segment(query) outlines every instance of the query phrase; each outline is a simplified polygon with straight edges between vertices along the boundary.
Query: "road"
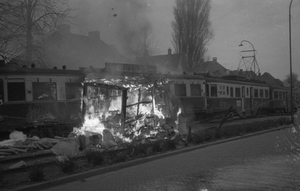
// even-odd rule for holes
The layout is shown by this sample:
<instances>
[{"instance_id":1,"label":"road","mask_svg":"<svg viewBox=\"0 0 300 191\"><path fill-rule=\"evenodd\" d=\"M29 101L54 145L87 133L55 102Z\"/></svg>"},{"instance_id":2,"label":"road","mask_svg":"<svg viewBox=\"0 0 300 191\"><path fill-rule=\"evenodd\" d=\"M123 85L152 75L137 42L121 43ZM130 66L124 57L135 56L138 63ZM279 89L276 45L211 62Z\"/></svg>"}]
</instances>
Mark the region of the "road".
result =
<instances>
[{"instance_id":1,"label":"road","mask_svg":"<svg viewBox=\"0 0 300 191\"><path fill-rule=\"evenodd\" d=\"M298 170L300 166L300 160L298 160L297 152L288 142L292 133L291 128L237 140L207 147L146 163L96 176L82 180L55 187L43 189L46 191L111 191L200 191L220 190L224 191L241 190L300 190L300 173Z\"/></svg>"}]
</instances>

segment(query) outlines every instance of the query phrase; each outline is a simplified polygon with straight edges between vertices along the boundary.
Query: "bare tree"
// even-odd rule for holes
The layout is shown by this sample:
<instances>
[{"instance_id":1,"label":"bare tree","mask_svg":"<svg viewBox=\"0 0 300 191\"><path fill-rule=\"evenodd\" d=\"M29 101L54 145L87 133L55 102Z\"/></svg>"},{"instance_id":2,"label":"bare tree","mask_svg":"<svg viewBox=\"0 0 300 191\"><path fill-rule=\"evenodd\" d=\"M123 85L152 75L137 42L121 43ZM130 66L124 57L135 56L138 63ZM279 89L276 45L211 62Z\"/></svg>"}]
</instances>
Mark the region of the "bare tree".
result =
<instances>
[{"instance_id":1,"label":"bare tree","mask_svg":"<svg viewBox=\"0 0 300 191\"><path fill-rule=\"evenodd\" d=\"M292 75L292 80L293 88L300 88L299 86L300 84L298 77L300 76L298 74L293 72ZM290 84L291 84L291 80L290 73L288 76L287 74L284 80L285 83Z\"/></svg>"},{"instance_id":2,"label":"bare tree","mask_svg":"<svg viewBox=\"0 0 300 191\"><path fill-rule=\"evenodd\" d=\"M37 55L41 51L38 44L46 35L51 33L59 22L66 19L68 14L70 10L67 5L67 0L0 0L0 29L1 33L0 38L0 55L8 59L9 60L17 56L17 55L24 54L25 58L25 64L27 65L33 63L33 55Z\"/></svg>"},{"instance_id":3,"label":"bare tree","mask_svg":"<svg viewBox=\"0 0 300 191\"><path fill-rule=\"evenodd\" d=\"M134 45L134 50L136 58L137 57L141 57L152 56L155 52L156 49L154 41L154 37L152 31L152 26L150 23L141 27L141 28L137 34L137 40Z\"/></svg>"},{"instance_id":4,"label":"bare tree","mask_svg":"<svg viewBox=\"0 0 300 191\"><path fill-rule=\"evenodd\" d=\"M173 31L173 42L174 48L176 52L182 54L186 69L191 71L196 65L200 64L207 50L206 46L211 38L213 37L213 33L211 28L211 24L209 18L211 6L210 4L210 0L176 0L176 4L173 11L175 19L172 23Z\"/></svg>"},{"instance_id":5,"label":"bare tree","mask_svg":"<svg viewBox=\"0 0 300 191\"><path fill-rule=\"evenodd\" d=\"M292 78L290 76L290 74L285 76L284 83L285 83L290 85L291 83L291 79L292 79L292 86L293 86L292 88L294 93L297 92L293 97L294 103L297 103L295 104L299 105L299 101L300 87L300 82L298 78L299 76L298 74L293 72L292 74Z\"/></svg>"}]
</instances>

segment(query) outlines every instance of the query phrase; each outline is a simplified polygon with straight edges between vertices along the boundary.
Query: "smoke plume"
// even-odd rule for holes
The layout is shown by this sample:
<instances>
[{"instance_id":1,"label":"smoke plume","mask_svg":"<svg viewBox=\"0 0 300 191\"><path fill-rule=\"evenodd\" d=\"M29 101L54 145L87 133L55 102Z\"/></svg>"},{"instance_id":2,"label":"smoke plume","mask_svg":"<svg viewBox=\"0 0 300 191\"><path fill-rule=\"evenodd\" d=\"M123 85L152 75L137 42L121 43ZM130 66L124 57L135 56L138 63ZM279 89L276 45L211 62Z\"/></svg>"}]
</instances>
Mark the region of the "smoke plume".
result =
<instances>
[{"instance_id":1,"label":"smoke plume","mask_svg":"<svg viewBox=\"0 0 300 191\"><path fill-rule=\"evenodd\" d=\"M151 12L151 6L147 2L147 0L88 0L80 1L78 0L75 4L73 1L73 7L77 8L77 14L75 24L80 32L78 33L86 34L90 31L95 30L100 30L100 38L104 41L109 44L115 44L119 50L128 57L131 58L137 55L138 48L139 48L141 43L144 43L143 34L145 31L150 32L152 28L151 22L148 16Z\"/></svg>"}]
</instances>

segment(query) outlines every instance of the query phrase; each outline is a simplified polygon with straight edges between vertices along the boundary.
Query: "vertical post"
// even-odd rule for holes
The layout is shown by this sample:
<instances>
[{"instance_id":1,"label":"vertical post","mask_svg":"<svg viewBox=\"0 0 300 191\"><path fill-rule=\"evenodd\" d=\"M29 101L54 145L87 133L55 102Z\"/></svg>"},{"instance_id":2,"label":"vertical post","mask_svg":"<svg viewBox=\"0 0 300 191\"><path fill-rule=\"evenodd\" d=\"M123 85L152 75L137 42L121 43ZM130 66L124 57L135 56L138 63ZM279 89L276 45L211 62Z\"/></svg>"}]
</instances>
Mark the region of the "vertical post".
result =
<instances>
[{"instance_id":1,"label":"vertical post","mask_svg":"<svg viewBox=\"0 0 300 191\"><path fill-rule=\"evenodd\" d=\"M292 124L294 122L293 115L293 89L292 72L292 54L291 37L291 7L293 0L290 1L289 10L289 45L290 61L290 92L291 96L290 94L291 99L290 101L291 107L290 105L291 111L291 120Z\"/></svg>"},{"instance_id":2,"label":"vertical post","mask_svg":"<svg viewBox=\"0 0 300 191\"><path fill-rule=\"evenodd\" d=\"M84 123L84 116L85 118L86 112L86 105L84 97L85 99L85 97L88 98L87 95L88 97L87 92L88 84L86 83L84 83L83 87L83 91L82 106L82 112L81 110L82 119L83 121L80 122Z\"/></svg>"},{"instance_id":3,"label":"vertical post","mask_svg":"<svg viewBox=\"0 0 300 191\"><path fill-rule=\"evenodd\" d=\"M122 102L121 117L121 132L123 135L125 128L126 115L127 99L127 89L123 90L122 91Z\"/></svg>"},{"instance_id":4,"label":"vertical post","mask_svg":"<svg viewBox=\"0 0 300 191\"><path fill-rule=\"evenodd\" d=\"M137 111L136 116L138 116L139 112L140 105L141 93L141 89L137 90L139 91L138 94L138 98Z\"/></svg>"}]
</instances>

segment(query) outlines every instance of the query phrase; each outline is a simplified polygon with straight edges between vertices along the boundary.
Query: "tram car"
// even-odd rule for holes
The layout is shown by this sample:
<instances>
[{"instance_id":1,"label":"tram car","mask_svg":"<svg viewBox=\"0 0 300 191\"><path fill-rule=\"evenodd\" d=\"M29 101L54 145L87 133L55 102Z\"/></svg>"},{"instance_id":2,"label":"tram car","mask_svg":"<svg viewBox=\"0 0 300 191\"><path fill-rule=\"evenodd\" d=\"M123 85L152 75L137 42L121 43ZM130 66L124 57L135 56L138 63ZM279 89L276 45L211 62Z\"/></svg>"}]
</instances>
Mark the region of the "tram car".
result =
<instances>
[{"instance_id":1,"label":"tram car","mask_svg":"<svg viewBox=\"0 0 300 191\"><path fill-rule=\"evenodd\" d=\"M28 128L33 127L49 131L49 126L53 127L52 131L60 131L68 127L73 127L81 121L80 117L81 97L82 90L81 83L84 78L83 74L79 70L53 69L27 68L5 67L1 67L0 72L0 131L11 131L15 129ZM60 132L52 132L56 135L60 135Z\"/></svg>"},{"instance_id":2,"label":"tram car","mask_svg":"<svg viewBox=\"0 0 300 191\"><path fill-rule=\"evenodd\" d=\"M288 112L288 88L276 86L272 86L257 80L249 80L245 78L236 76L213 77L204 75L187 75L175 76L170 76L170 91L180 99L185 112L189 114L193 114L198 119L213 119L224 115L230 111L239 117L243 117L257 115L264 115L283 114Z\"/></svg>"}]
</instances>

